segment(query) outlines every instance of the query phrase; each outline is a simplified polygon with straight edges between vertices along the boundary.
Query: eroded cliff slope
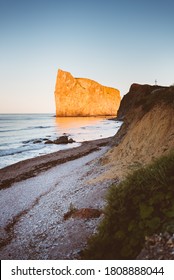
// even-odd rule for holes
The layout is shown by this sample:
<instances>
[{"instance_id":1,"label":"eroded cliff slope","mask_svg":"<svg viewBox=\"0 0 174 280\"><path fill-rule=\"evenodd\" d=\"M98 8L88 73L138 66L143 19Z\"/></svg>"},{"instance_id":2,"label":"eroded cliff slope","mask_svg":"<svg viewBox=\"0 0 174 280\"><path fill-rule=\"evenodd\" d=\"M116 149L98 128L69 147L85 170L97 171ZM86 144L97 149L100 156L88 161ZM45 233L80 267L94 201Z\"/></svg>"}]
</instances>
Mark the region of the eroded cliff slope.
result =
<instances>
[{"instance_id":1,"label":"eroded cliff slope","mask_svg":"<svg viewBox=\"0 0 174 280\"><path fill-rule=\"evenodd\" d=\"M164 87L133 84L130 89L129 93L123 98L118 113L118 118L124 121L123 125L115 136L112 141L112 147L100 161L105 165L106 171L94 181L99 180L111 179L112 184L107 193L106 200L105 214L96 234L89 241L89 246L84 252L85 259L115 259L119 260L136 259L174 259L173 253L174 245L173 239L174 233L174 179L173 175L174 163L174 87Z\"/></svg>"},{"instance_id":2,"label":"eroded cliff slope","mask_svg":"<svg viewBox=\"0 0 174 280\"><path fill-rule=\"evenodd\" d=\"M126 173L133 170L168 152L170 149L174 148L174 87L165 87L133 84L128 93L122 100L118 113L118 119L123 120L123 124L119 131L113 139L112 144L112 148L105 156L102 160L103 164L108 166L108 170L103 176L103 178L123 178Z\"/></svg>"},{"instance_id":3,"label":"eroded cliff slope","mask_svg":"<svg viewBox=\"0 0 174 280\"><path fill-rule=\"evenodd\" d=\"M75 78L68 72L63 71L59 69L57 76L56 84L55 89L56 115L60 117L73 116L116 116L120 103L121 97L120 99L120 94L119 90L112 88L103 86L96 82L92 80L83 78Z\"/></svg>"}]
</instances>

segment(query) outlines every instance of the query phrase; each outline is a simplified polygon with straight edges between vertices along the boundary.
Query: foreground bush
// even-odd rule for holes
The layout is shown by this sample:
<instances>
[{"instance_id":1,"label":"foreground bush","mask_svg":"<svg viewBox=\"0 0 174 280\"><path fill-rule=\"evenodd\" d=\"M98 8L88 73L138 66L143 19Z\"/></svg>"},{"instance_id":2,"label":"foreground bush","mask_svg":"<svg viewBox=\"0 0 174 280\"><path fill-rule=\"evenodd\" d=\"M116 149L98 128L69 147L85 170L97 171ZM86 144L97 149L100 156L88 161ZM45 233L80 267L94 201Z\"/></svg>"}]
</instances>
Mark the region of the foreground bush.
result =
<instances>
[{"instance_id":1,"label":"foreground bush","mask_svg":"<svg viewBox=\"0 0 174 280\"><path fill-rule=\"evenodd\" d=\"M125 180L118 185L112 185L107 196L107 206L105 210L105 218L99 227L98 232L89 242L88 248L84 253L84 259L135 259L144 244L145 236L165 231L174 232L174 152L171 152L168 156L164 156L157 160L152 164L138 170L132 174L127 176Z\"/></svg>"}]
</instances>

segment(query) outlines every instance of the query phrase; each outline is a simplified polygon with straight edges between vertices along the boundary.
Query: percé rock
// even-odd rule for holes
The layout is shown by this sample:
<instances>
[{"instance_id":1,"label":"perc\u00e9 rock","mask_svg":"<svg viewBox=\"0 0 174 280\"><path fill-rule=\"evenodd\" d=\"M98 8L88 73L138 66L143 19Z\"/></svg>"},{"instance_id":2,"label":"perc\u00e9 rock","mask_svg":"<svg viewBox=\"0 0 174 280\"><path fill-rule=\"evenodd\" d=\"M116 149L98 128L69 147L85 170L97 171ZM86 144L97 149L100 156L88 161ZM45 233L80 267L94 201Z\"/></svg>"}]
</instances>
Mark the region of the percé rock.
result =
<instances>
[{"instance_id":1,"label":"perc\u00e9 rock","mask_svg":"<svg viewBox=\"0 0 174 280\"><path fill-rule=\"evenodd\" d=\"M92 80L84 78L75 78L68 72L62 70L58 70L57 78L56 82L55 91L56 115L58 117L68 117L73 116L77 117L82 116L116 116L120 103L121 98L119 90L112 88L100 85L100 84Z\"/></svg>"}]
</instances>

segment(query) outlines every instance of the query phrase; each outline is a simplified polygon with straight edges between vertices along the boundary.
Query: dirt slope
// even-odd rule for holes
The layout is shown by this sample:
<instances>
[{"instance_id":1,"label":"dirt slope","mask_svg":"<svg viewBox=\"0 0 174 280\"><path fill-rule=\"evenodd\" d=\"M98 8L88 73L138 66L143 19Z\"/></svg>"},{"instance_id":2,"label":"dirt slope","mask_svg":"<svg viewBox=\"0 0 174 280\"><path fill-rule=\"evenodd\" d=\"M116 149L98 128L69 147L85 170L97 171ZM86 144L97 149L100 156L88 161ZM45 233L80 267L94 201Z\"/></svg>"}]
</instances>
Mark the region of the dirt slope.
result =
<instances>
[{"instance_id":1,"label":"dirt slope","mask_svg":"<svg viewBox=\"0 0 174 280\"><path fill-rule=\"evenodd\" d=\"M152 160L166 153L171 149L174 148L174 87L170 87L168 88L144 85L133 85L121 104L118 114L118 118L122 119L124 122L120 130L114 138L112 147L102 159L101 162L107 166L107 171L98 178L100 180L111 178L123 178L126 173L143 165L148 163Z\"/></svg>"}]
</instances>

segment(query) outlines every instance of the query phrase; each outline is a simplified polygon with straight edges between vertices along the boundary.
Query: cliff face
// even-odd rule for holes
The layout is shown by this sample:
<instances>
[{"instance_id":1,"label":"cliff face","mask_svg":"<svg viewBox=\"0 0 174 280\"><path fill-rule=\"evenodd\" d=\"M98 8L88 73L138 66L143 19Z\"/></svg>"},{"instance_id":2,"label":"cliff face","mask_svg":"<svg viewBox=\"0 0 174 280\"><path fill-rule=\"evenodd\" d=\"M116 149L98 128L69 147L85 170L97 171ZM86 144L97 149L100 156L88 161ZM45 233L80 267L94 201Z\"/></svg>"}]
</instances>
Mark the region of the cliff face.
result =
<instances>
[{"instance_id":1,"label":"cliff face","mask_svg":"<svg viewBox=\"0 0 174 280\"><path fill-rule=\"evenodd\" d=\"M123 119L130 116L133 111L139 107L142 107L139 109L142 109L142 113L144 113L148 108L147 108L149 105L149 109L156 104L160 102L160 100L165 99L166 92L168 92L168 88L169 90L168 96L169 95L170 95L171 90L167 87L157 86L158 85L153 86L145 84L146 85L134 84L136 83L132 84L129 91L123 98L120 105L118 112L118 119Z\"/></svg>"},{"instance_id":2,"label":"cliff face","mask_svg":"<svg viewBox=\"0 0 174 280\"><path fill-rule=\"evenodd\" d=\"M124 121L118 133L114 137L112 141L112 147L103 157L100 162L105 166L104 171L100 177L92 179L92 183L109 179L113 183L108 191L104 218L101 225L97 233L90 242L86 252L86 259L118 259L122 260L127 259L173 259L172 251L173 247L172 236L174 232L173 212L174 182L173 172L174 166L174 86L170 87L160 87L154 86L133 84L128 93L122 100L118 113L118 117ZM144 245L145 238L149 242ZM154 163L153 159L158 159ZM144 247L143 252L139 252ZM130 172L131 176L127 176Z\"/></svg>"},{"instance_id":3,"label":"cliff face","mask_svg":"<svg viewBox=\"0 0 174 280\"><path fill-rule=\"evenodd\" d=\"M116 89L108 87L103 86L96 82L92 80L83 78L74 78L70 73L60 70L59 70L57 75L57 79L55 89L56 114L56 116L64 117L65 116L115 116L119 107L121 98L120 97L120 92Z\"/></svg>"},{"instance_id":4,"label":"cliff face","mask_svg":"<svg viewBox=\"0 0 174 280\"><path fill-rule=\"evenodd\" d=\"M170 151L170 149L174 148L174 87L163 87L144 85L139 85L135 84L131 86L129 93L122 99L118 113L118 117L124 121L123 125L113 139L112 144L112 149L107 153L103 159L103 164L109 165L109 171L105 174L103 178L114 178L118 177L121 178L130 171L150 162L154 159Z\"/></svg>"}]
</instances>

